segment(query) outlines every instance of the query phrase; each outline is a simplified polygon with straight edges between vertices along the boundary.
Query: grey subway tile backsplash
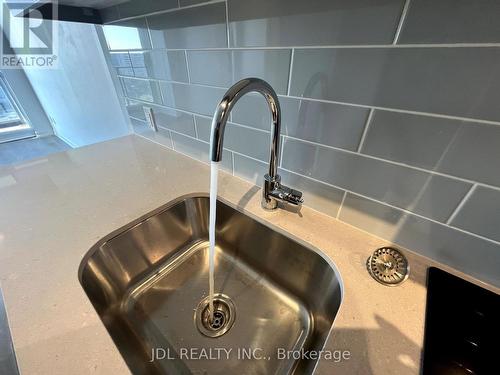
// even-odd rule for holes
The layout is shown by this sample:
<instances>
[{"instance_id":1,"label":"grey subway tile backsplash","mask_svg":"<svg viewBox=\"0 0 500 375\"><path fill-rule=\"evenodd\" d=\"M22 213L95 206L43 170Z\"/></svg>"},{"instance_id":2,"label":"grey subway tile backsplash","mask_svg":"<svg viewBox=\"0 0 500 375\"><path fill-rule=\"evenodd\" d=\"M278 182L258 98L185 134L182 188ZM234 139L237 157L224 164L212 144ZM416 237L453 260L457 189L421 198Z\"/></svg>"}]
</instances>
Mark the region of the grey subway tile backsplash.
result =
<instances>
[{"instance_id":1,"label":"grey subway tile backsplash","mask_svg":"<svg viewBox=\"0 0 500 375\"><path fill-rule=\"evenodd\" d=\"M282 128L281 133L292 137L350 150L356 150L360 141L368 116L369 110L364 108L296 99L295 98L281 97L280 102L282 113ZM244 96L236 105L233 112L233 121L242 124L266 130L270 130L271 118L267 103L262 96L257 94Z\"/></svg>"},{"instance_id":2,"label":"grey subway tile backsplash","mask_svg":"<svg viewBox=\"0 0 500 375\"><path fill-rule=\"evenodd\" d=\"M440 221L445 221L459 203L471 185L460 181L385 162L338 150L286 138L283 149L282 167L287 169L362 195L394 205Z\"/></svg>"},{"instance_id":3,"label":"grey subway tile backsplash","mask_svg":"<svg viewBox=\"0 0 500 375\"><path fill-rule=\"evenodd\" d=\"M195 128L193 115L183 112L168 108L153 105L149 107L153 108L153 114L157 125L161 127L194 137L196 133Z\"/></svg>"},{"instance_id":4,"label":"grey subway tile backsplash","mask_svg":"<svg viewBox=\"0 0 500 375\"><path fill-rule=\"evenodd\" d=\"M194 122L194 115L161 106L129 100L126 107L129 116L146 122L145 108L152 108L155 121L157 126L162 128L171 130L194 137L196 133Z\"/></svg>"},{"instance_id":5,"label":"grey subway tile backsplash","mask_svg":"<svg viewBox=\"0 0 500 375\"><path fill-rule=\"evenodd\" d=\"M291 52L291 50L228 50L218 51L188 51L188 56L191 80L194 83L227 87L244 78L249 77L253 77L260 78L268 82L278 94L286 94L287 90Z\"/></svg>"},{"instance_id":6,"label":"grey subway tile backsplash","mask_svg":"<svg viewBox=\"0 0 500 375\"><path fill-rule=\"evenodd\" d=\"M157 103L161 103L161 97L158 85L158 83L154 81L150 81L142 79L128 78L123 77L121 78L126 94L129 98L136 99Z\"/></svg>"},{"instance_id":7,"label":"grey subway tile backsplash","mask_svg":"<svg viewBox=\"0 0 500 375\"><path fill-rule=\"evenodd\" d=\"M500 126L466 121L386 111L375 111L361 152L385 159L391 160L479 182L500 186L500 175L495 172L500 164Z\"/></svg>"},{"instance_id":8,"label":"grey subway tile backsplash","mask_svg":"<svg viewBox=\"0 0 500 375\"><path fill-rule=\"evenodd\" d=\"M441 172L497 186L500 186L500 175L497 168L500 164L500 125L465 123L461 126L448 146L443 159L437 169Z\"/></svg>"},{"instance_id":9,"label":"grey subway tile backsplash","mask_svg":"<svg viewBox=\"0 0 500 375\"><path fill-rule=\"evenodd\" d=\"M500 233L499 229L500 217L500 190L497 190L481 186L477 186L466 201L460 210L451 222L451 225L500 242Z\"/></svg>"},{"instance_id":10,"label":"grey subway tile backsplash","mask_svg":"<svg viewBox=\"0 0 500 375\"><path fill-rule=\"evenodd\" d=\"M280 174L286 185L303 191L306 205L419 253L500 286L496 264L500 264L500 176L500 107L497 103L500 93L500 27L497 21L500 5L494 0L384 0L380 1L360 0L238 0L216 1L194 0L166 1L146 0L140 8L130 8L127 14L140 14L137 18L120 21L119 6L108 9L108 17L119 20L103 28L109 46L111 70L120 76L126 108L135 133L204 162L208 162L211 119L227 88L240 79L252 76L268 81L278 94L282 111ZM225 170L259 185L268 167L271 120L267 103L259 93L243 96L233 108L226 130L222 163ZM158 132L154 132L145 121L144 106L152 107L158 126ZM156 7L163 7L164 12L151 13Z\"/></svg>"},{"instance_id":11,"label":"grey subway tile backsplash","mask_svg":"<svg viewBox=\"0 0 500 375\"><path fill-rule=\"evenodd\" d=\"M225 8L225 3L213 3L203 6L181 9L179 11L154 15L147 17L148 24L150 29L152 42L154 48L167 48L172 49L195 48L227 47L227 40Z\"/></svg>"},{"instance_id":12,"label":"grey subway tile backsplash","mask_svg":"<svg viewBox=\"0 0 500 375\"><path fill-rule=\"evenodd\" d=\"M205 163L209 163L209 144L196 139L179 134L175 133L172 133L172 138L175 150L179 152L201 161ZM221 168L232 173L233 169L232 168L233 163L232 160L232 153L225 150L223 153L222 160L220 164Z\"/></svg>"},{"instance_id":13,"label":"grey subway tile backsplash","mask_svg":"<svg viewBox=\"0 0 500 375\"><path fill-rule=\"evenodd\" d=\"M143 107L146 106L151 106L151 105L131 100L127 100L126 107L126 109L130 117L144 121L146 121L146 118L145 113Z\"/></svg>"},{"instance_id":14,"label":"grey subway tile backsplash","mask_svg":"<svg viewBox=\"0 0 500 375\"><path fill-rule=\"evenodd\" d=\"M146 121L145 122L132 118L130 118L131 123L135 133L144 137L150 140L160 144L169 148L172 148L172 141L170 136L170 132L166 129L158 128L158 131L153 131Z\"/></svg>"},{"instance_id":15,"label":"grey subway tile backsplash","mask_svg":"<svg viewBox=\"0 0 500 375\"><path fill-rule=\"evenodd\" d=\"M500 3L496 0L412 0L402 30L399 40L400 44L439 43L500 43L500 24L498 20L500 16Z\"/></svg>"},{"instance_id":16,"label":"grey subway tile backsplash","mask_svg":"<svg viewBox=\"0 0 500 375\"><path fill-rule=\"evenodd\" d=\"M110 55L111 65L116 68L121 67L132 67L129 52L110 52Z\"/></svg>"},{"instance_id":17,"label":"grey subway tile backsplash","mask_svg":"<svg viewBox=\"0 0 500 375\"><path fill-rule=\"evenodd\" d=\"M188 77L185 53L181 51L152 50L148 51L130 52L130 59L134 70L142 67L145 75L144 78L148 78L171 81L188 82Z\"/></svg>"},{"instance_id":18,"label":"grey subway tile backsplash","mask_svg":"<svg viewBox=\"0 0 500 375\"><path fill-rule=\"evenodd\" d=\"M212 0L179 0L179 3L181 7L194 5L203 3L211 1Z\"/></svg>"},{"instance_id":19,"label":"grey subway tile backsplash","mask_svg":"<svg viewBox=\"0 0 500 375\"><path fill-rule=\"evenodd\" d=\"M211 51L188 51L187 54L191 80L192 83L216 86L227 87L233 84L232 71L232 53L228 50L213 50Z\"/></svg>"},{"instance_id":20,"label":"grey subway tile backsplash","mask_svg":"<svg viewBox=\"0 0 500 375\"><path fill-rule=\"evenodd\" d=\"M396 112L375 110L371 120L361 152L367 154L431 170L437 169L449 146L463 122L456 120L448 119Z\"/></svg>"},{"instance_id":21,"label":"grey subway tile backsplash","mask_svg":"<svg viewBox=\"0 0 500 375\"><path fill-rule=\"evenodd\" d=\"M497 99L500 95L500 49L494 47L490 48L461 47L457 48L363 48L303 49L295 50L290 95L390 108L401 109L496 121L500 121L500 108L497 104Z\"/></svg>"},{"instance_id":22,"label":"grey subway tile backsplash","mask_svg":"<svg viewBox=\"0 0 500 375\"><path fill-rule=\"evenodd\" d=\"M348 194L340 212L339 219L357 227L410 249L415 249L421 254L485 281L500 286L500 275L498 271L498 257L500 246L489 241L462 232L449 227L378 203L353 194Z\"/></svg>"},{"instance_id":23,"label":"grey subway tile backsplash","mask_svg":"<svg viewBox=\"0 0 500 375\"><path fill-rule=\"evenodd\" d=\"M388 0L375 2L370 0L320 0L314 1L292 0L255 0L251 1L243 0L228 0L230 47L284 46L374 44L391 44L394 37L404 4L404 0Z\"/></svg>"},{"instance_id":24,"label":"grey subway tile backsplash","mask_svg":"<svg viewBox=\"0 0 500 375\"><path fill-rule=\"evenodd\" d=\"M270 150L270 133L241 126L228 122L226 127L224 139L224 148L267 162L269 160ZM196 118L196 122L199 138L209 142L210 137L211 119L198 116Z\"/></svg>"},{"instance_id":25,"label":"grey subway tile backsplash","mask_svg":"<svg viewBox=\"0 0 500 375\"><path fill-rule=\"evenodd\" d=\"M282 179L283 184L301 190L307 196L308 202L308 206L316 210L332 216L336 216L343 198L344 191L316 181L311 180L302 176L279 169L278 172ZM268 163L255 160L238 154L234 154L234 174L244 179L249 180L261 186L264 174L268 172Z\"/></svg>"},{"instance_id":26,"label":"grey subway tile backsplash","mask_svg":"<svg viewBox=\"0 0 500 375\"><path fill-rule=\"evenodd\" d=\"M149 13L173 9L178 7L178 0L141 0L139 1L126 1L100 10L101 16L105 23L119 19L143 15Z\"/></svg>"},{"instance_id":27,"label":"grey subway tile backsplash","mask_svg":"<svg viewBox=\"0 0 500 375\"><path fill-rule=\"evenodd\" d=\"M212 116L215 110L217 105L222 98L225 92L225 89L174 83L160 82L164 103L167 106L205 115Z\"/></svg>"}]
</instances>

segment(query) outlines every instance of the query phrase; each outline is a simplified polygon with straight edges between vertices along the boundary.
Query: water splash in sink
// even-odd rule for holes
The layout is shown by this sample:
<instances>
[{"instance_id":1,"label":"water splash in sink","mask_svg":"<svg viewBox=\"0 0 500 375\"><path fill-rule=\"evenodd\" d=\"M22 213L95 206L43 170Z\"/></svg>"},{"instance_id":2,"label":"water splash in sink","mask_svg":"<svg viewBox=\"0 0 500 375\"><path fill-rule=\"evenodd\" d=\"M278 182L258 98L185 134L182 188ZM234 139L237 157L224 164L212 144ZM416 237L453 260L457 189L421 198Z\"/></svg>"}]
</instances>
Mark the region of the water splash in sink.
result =
<instances>
[{"instance_id":1,"label":"water splash in sink","mask_svg":"<svg viewBox=\"0 0 500 375\"><path fill-rule=\"evenodd\" d=\"M215 246L215 236L216 214L217 187L219 163L217 162L211 162L210 191L210 199L209 222L209 314L210 312L209 321L213 321L214 307L214 268Z\"/></svg>"}]
</instances>

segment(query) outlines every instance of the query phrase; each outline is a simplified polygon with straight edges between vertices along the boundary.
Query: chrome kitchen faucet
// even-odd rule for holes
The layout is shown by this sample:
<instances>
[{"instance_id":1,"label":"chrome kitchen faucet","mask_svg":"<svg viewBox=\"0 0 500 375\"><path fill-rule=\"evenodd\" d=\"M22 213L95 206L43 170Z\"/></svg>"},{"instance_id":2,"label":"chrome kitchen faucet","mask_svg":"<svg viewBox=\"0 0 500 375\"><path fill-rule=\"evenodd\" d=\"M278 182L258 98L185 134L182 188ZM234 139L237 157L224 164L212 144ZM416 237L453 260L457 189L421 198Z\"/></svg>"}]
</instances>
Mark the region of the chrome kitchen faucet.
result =
<instances>
[{"instance_id":1,"label":"chrome kitchen faucet","mask_svg":"<svg viewBox=\"0 0 500 375\"><path fill-rule=\"evenodd\" d=\"M262 200L261 204L264 209L271 210L276 209L279 202L286 202L295 205L299 205L303 203L302 192L292 189L281 184L281 179L277 172L277 165L279 157L281 115L280 107L277 95L271 86L266 82L257 78L245 78L235 84L226 92L218 105L212 120L210 144L211 144L210 155L211 161L218 162L222 159L223 144L225 127L231 111L234 106L239 99L246 94L252 92L257 92L263 95L267 102L272 115L271 137L269 171L264 177L264 182Z\"/></svg>"}]
</instances>

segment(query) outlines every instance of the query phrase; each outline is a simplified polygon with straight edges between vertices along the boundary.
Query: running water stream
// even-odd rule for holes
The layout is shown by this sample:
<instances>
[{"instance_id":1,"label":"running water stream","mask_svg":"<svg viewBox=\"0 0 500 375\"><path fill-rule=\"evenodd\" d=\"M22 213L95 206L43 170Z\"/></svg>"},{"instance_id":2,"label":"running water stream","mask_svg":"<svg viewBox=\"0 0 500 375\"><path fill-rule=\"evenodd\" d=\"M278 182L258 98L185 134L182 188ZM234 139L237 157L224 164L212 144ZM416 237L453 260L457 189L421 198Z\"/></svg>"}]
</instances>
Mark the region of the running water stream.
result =
<instances>
[{"instance_id":1,"label":"running water stream","mask_svg":"<svg viewBox=\"0 0 500 375\"><path fill-rule=\"evenodd\" d=\"M217 187L219 163L211 161L211 165L210 188L210 198L209 221L209 311L210 315L209 319L211 323L213 321L214 307L214 280L215 246L215 235L216 213Z\"/></svg>"}]
</instances>

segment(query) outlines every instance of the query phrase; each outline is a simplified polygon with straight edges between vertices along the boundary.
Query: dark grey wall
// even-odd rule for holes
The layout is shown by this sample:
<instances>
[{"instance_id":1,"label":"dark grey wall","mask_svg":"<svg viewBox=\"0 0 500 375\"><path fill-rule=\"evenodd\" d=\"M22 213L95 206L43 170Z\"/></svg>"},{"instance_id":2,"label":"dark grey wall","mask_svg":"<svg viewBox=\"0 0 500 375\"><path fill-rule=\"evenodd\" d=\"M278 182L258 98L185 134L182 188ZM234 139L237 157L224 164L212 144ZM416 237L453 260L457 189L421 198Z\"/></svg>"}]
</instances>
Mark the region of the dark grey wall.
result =
<instances>
[{"instance_id":1,"label":"dark grey wall","mask_svg":"<svg viewBox=\"0 0 500 375\"><path fill-rule=\"evenodd\" d=\"M500 108L500 27L498 21L500 2L493 0L315 0L229 0L204 3L196 1L166 2L165 10L139 8L113 9L108 18L144 14L105 26L113 66L120 77L128 104L127 108L136 132L185 154L207 162L210 118L226 88L243 77L254 76L268 80L279 94L283 110L282 155L280 169L284 182L305 192L306 205L482 279L500 286ZM269 117L262 97L248 96L237 105L228 128L225 145L224 166L230 173L258 183L265 169L269 144ZM154 135L144 121L143 106L153 106L161 129Z\"/></svg>"}]
</instances>

